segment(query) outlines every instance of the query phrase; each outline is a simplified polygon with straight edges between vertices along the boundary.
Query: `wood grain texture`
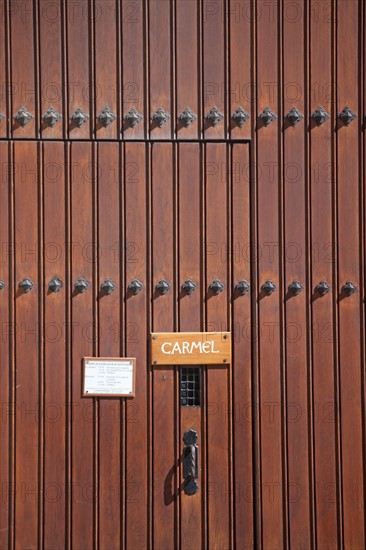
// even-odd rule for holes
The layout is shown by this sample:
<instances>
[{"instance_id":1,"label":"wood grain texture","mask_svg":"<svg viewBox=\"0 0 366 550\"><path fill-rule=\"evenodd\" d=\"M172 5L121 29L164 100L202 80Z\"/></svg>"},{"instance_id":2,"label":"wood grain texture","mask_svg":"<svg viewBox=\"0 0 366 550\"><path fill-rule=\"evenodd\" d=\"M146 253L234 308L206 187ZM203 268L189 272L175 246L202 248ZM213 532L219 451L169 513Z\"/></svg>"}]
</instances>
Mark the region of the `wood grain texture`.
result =
<instances>
[{"instance_id":1,"label":"wood grain texture","mask_svg":"<svg viewBox=\"0 0 366 550\"><path fill-rule=\"evenodd\" d=\"M160 550L168 550L176 545L176 506L177 480L176 433L175 417L177 406L177 399L175 393L175 385L176 369L169 367L153 367L152 384L152 421L154 426L152 443L153 475L153 546ZM152 331L174 331L175 275L174 266L175 262L174 247L175 223L175 187L173 167L173 148L171 143L155 143L152 148L151 202L152 206L152 267L151 288L152 310ZM171 285L170 291L161 297L154 287L162 279L166 279ZM164 444L164 452L160 451Z\"/></svg>"},{"instance_id":2,"label":"wood grain texture","mask_svg":"<svg viewBox=\"0 0 366 550\"><path fill-rule=\"evenodd\" d=\"M94 111L94 92L92 84L94 76L91 70L92 64L92 56L94 52L93 45L91 21L94 21L93 12L93 2L82 1L74 3L66 3L66 15L67 21L66 30L67 50L72 54L68 57L67 70L68 94L68 112L64 115L66 120L67 136L71 139L86 139L91 138L94 127L95 118ZM81 109L90 118L80 125L69 118L78 110L76 109Z\"/></svg>"},{"instance_id":3,"label":"wood grain texture","mask_svg":"<svg viewBox=\"0 0 366 550\"><path fill-rule=\"evenodd\" d=\"M40 113L42 118L50 108L55 109L57 113L64 114L65 101L63 83L63 64L64 60L63 43L63 17L62 2L55 2L48 0L41 0L39 4L40 70L39 76L40 80ZM41 132L42 139L58 139L63 137L64 133L63 129L65 124L64 115L63 120L56 122L53 126L47 123L42 119L38 122Z\"/></svg>"},{"instance_id":4,"label":"wood grain texture","mask_svg":"<svg viewBox=\"0 0 366 550\"><path fill-rule=\"evenodd\" d=\"M277 548L285 547L287 534L285 527L286 518L284 492L286 488L284 473L285 448L281 445L284 437L282 417L284 405L282 383L283 379L282 306L282 279L281 274L282 248L282 225L280 156L278 118L266 128L261 119L257 119L257 157L258 203L258 276L259 340L260 374L261 451L262 487L262 534L264 547ZM258 85L262 91L258 103L258 114L269 108L280 118L279 88L275 85L280 67L279 59L280 53L279 31L280 25L280 10L278 4L266 5L260 0L257 5L258 25L257 29L258 37L257 50L258 62L257 71ZM268 296L260 289L266 280L270 280L278 287L274 294Z\"/></svg>"},{"instance_id":5,"label":"wood grain texture","mask_svg":"<svg viewBox=\"0 0 366 550\"><path fill-rule=\"evenodd\" d=\"M333 132L330 123L318 127L309 120L310 174L311 277L312 349L312 362L314 414L314 472L316 505L315 514L317 537L317 543L320 547L326 545L335 547L339 544L342 525L339 514L340 495L338 482L339 468L337 448L337 417L338 401L336 393L336 349L337 335L335 323L335 311L331 295L320 299L314 288L322 280L327 281L334 289L335 247L332 222L333 212L334 159L332 143ZM309 114L314 112L321 106L332 115L332 92L331 85L333 77L332 62L332 26L330 18L319 14L319 4L315 2L310 5L310 50L311 82L309 101ZM322 63L318 62L319 51L322 51Z\"/></svg>"},{"instance_id":6,"label":"wood grain texture","mask_svg":"<svg viewBox=\"0 0 366 550\"><path fill-rule=\"evenodd\" d=\"M144 328L151 326L148 304L150 293L148 272L149 266L148 252L149 248L148 237L149 220L146 210L141 208L141 203L146 204L148 211L150 195L148 188L145 168L149 158L145 143L125 144L125 170L124 174L125 190L125 234L122 242L125 252L125 310L126 352L137 359L136 387L136 398L127 404L126 419L126 447L137 452L126 452L127 491L126 496L126 523L125 532L126 548L149 548L151 535L150 524L152 513L150 506L151 490L150 476L151 463L150 430L151 372L147 362L147 337ZM144 283L144 290L135 297L126 291L127 287L135 278Z\"/></svg>"},{"instance_id":7,"label":"wood grain texture","mask_svg":"<svg viewBox=\"0 0 366 550\"><path fill-rule=\"evenodd\" d=\"M243 548L249 548L254 546L254 509L253 504L254 492L253 447L253 426L255 415L255 409L253 405L252 356L251 344L253 336L253 331L251 319L251 304L250 293L242 297L234 288L242 280L251 282L251 226L250 205L252 198L252 191L250 187L250 162L249 149L246 144L235 144L232 149L232 167L231 171L232 199L232 223L231 256L233 299L232 306L232 327L233 349L232 371L233 383L233 418L234 492L235 514L235 546Z\"/></svg>"},{"instance_id":8,"label":"wood grain texture","mask_svg":"<svg viewBox=\"0 0 366 550\"><path fill-rule=\"evenodd\" d=\"M80 142L73 145L71 157L71 237L72 247L71 270L73 339L72 344L72 451L71 459L72 477L72 531L71 535L72 547L81 550L93 549L95 537L94 506L95 500L95 484L93 474L96 459L94 445L95 403L93 399L83 399L81 391L81 359L85 356L93 356L95 352L93 327L95 322L94 316L95 292L93 276L93 260L95 252L93 236L94 204L94 191L95 179L93 170L91 170L92 148L89 143ZM81 276L89 282L89 290L80 294L73 286Z\"/></svg>"},{"instance_id":9,"label":"wood grain texture","mask_svg":"<svg viewBox=\"0 0 366 550\"><path fill-rule=\"evenodd\" d=\"M171 82L173 77L172 44L172 35L174 28L171 23L172 13L174 4L171 2L161 2L153 1L148 4L149 22L149 59L150 63L149 80L150 113L149 116L150 137L153 139L167 139L171 138L174 127L174 119ZM171 117L161 126L151 119L158 109L162 109Z\"/></svg>"},{"instance_id":10,"label":"wood grain texture","mask_svg":"<svg viewBox=\"0 0 366 550\"><path fill-rule=\"evenodd\" d=\"M121 109L124 118L132 109L136 109L139 114L143 116L143 120L133 127L124 120L122 121L123 125L123 136L127 139L137 139L146 138L150 124L150 111L148 99L146 91L147 87L146 82L148 78L148 72L144 70L148 63L146 35L147 37L148 5L142 0L136 0L132 2L129 0L124 0L120 3L121 7L122 45L122 78L121 87L123 91L121 99L122 102Z\"/></svg>"},{"instance_id":11,"label":"wood grain texture","mask_svg":"<svg viewBox=\"0 0 366 550\"><path fill-rule=\"evenodd\" d=\"M287 466L289 489L289 545L295 548L309 547L313 544L311 529L310 513L312 505L309 492L310 470L309 458L312 454L309 420L310 400L309 384L311 363L308 351L308 297L306 291L295 297L288 288L293 281L299 281L306 289L307 285L307 261L308 255L306 226L307 204L305 129L301 120L295 127L290 124L284 126L283 151L283 166L284 226L285 323L286 340L285 345L286 367L287 415L287 431L288 437ZM294 11L302 9L303 3L291 4L285 0L283 14L283 28L284 114L288 113L295 107L303 114L305 110L305 53L300 45L305 45L306 17L292 19ZM291 46L297 38L301 43L295 51Z\"/></svg>"},{"instance_id":12,"label":"wood grain texture","mask_svg":"<svg viewBox=\"0 0 366 550\"><path fill-rule=\"evenodd\" d=\"M365 6L356 0L303 0L103 1L0 0L0 167L0 278L6 285L0 292L1 503L0 547L6 549L129 549L365 548L365 454L365 162ZM203 402L199 408L179 406L179 365L151 366L150 332L232 331L232 363L222 368L201 366ZM136 395L133 400L81 398L81 359L83 355L137 357ZM183 433L191 427L199 433L199 492L191 498L183 491ZM69 116L80 106L91 117L80 129L71 124ZM97 115L107 105L118 118L106 129L98 123ZM151 115L161 106L172 117L162 128L151 123ZM42 116L51 106L63 115L53 128L42 123ZM23 106L34 116L24 127L14 123L13 116ZM187 129L177 117L188 106L198 117ZM214 127L203 118L215 106L226 117ZM230 117L240 106L252 117L240 127ZM101 295L100 285L109 276L117 285L112 296ZM123 119L133 107L144 117L134 128ZM91 284L85 294L75 293L74 282L83 275ZM296 107L305 117L293 128L285 115ZM258 116L267 106L278 116L268 127ZM29 294L22 293L17 284L28 275L36 285ZM154 287L164 277L172 286L167 296L159 296ZM208 287L215 277L225 283L224 291L213 297ZM310 115L323 106L330 118L319 126ZM242 297L233 289L242 278L250 282L251 291ZM192 296L183 295L181 286L189 277L198 284ZM276 282L276 293L266 297L260 288L268 278ZM347 106L358 116L347 126L338 114ZM64 282L60 293L49 292L48 282L56 275ZM305 287L300 295L292 296L287 289L295 278ZM350 280L358 287L356 293L347 298L341 287ZM321 298L315 287L322 279L330 285L330 292ZM137 277L144 285L135 297L127 287Z\"/></svg>"},{"instance_id":13,"label":"wood grain texture","mask_svg":"<svg viewBox=\"0 0 366 550\"><path fill-rule=\"evenodd\" d=\"M231 139L250 139L252 134L252 126L253 122L249 119L241 126L235 122L232 118L237 109L242 109L253 119L254 88L252 79L253 67L251 61L252 58L253 38L250 34L254 31L251 21L253 16L251 11L255 9L254 4L246 0L238 0L230 5L229 18L229 41L230 39L229 49L230 73L228 85L228 103L229 113L228 128L230 128L230 135Z\"/></svg>"},{"instance_id":14,"label":"wood grain texture","mask_svg":"<svg viewBox=\"0 0 366 550\"><path fill-rule=\"evenodd\" d=\"M202 190L200 184L200 166L201 146L197 144L184 143L179 146L178 174L179 218L179 326L179 331L194 330L200 331L203 325L203 315L204 277L202 261L203 232L202 227ZM193 496L186 495L182 489L183 481L183 471L181 463L179 480L180 494L180 543L182 550L205 547L207 525L205 511L205 491L201 490ZM204 407L180 407L179 446L181 452L184 433L190 429L195 429L197 433L197 444L199 451L199 485L203 488L204 480L204 458L206 454L204 412ZM189 278L197 284L196 290L188 296L181 292L182 284Z\"/></svg>"},{"instance_id":15,"label":"wood grain texture","mask_svg":"<svg viewBox=\"0 0 366 550\"><path fill-rule=\"evenodd\" d=\"M68 283L66 275L68 256L65 245L67 241L66 228L66 215L67 207L65 183L65 145L61 142L46 142L43 147L43 209L44 224L43 235L44 259L44 342L45 365L44 382L45 386L44 403L45 444L44 464L44 548L63 548L66 535L66 405L67 400L66 391L67 372L66 367L66 299L65 287ZM47 286L54 277L60 278L64 289L57 293L51 292ZM55 204L59 205L58 209L53 208ZM58 530L53 528L57 522Z\"/></svg>"},{"instance_id":16,"label":"wood grain texture","mask_svg":"<svg viewBox=\"0 0 366 550\"><path fill-rule=\"evenodd\" d=\"M125 349L123 329L121 322L123 312L121 296L124 281L119 254L119 247L121 232L123 187L121 183L121 173L123 169L123 161L120 156L120 147L118 143L108 144L100 143L98 147L97 169L98 229L97 258L98 262L98 286L96 293L98 304L98 326L99 356L113 357L124 356ZM99 544L101 549L119 547L125 526L123 514L121 522L121 511L123 511L123 482L121 478L124 464L123 454L121 453L123 432L122 423L125 416L124 406L119 399L99 399L99 423L98 428L99 468L98 477L99 499ZM99 286L107 279L111 279L117 286L111 295L105 295Z\"/></svg>"},{"instance_id":17,"label":"wood grain texture","mask_svg":"<svg viewBox=\"0 0 366 550\"><path fill-rule=\"evenodd\" d=\"M3 1L1 5L0 14L0 37L1 35L0 44L0 112L2 116L0 122L0 137L6 137L9 135L7 130L8 110L8 75L8 69L7 56L9 49L7 46L7 14L6 3Z\"/></svg>"},{"instance_id":18,"label":"wood grain texture","mask_svg":"<svg viewBox=\"0 0 366 550\"><path fill-rule=\"evenodd\" d=\"M228 330L230 294L230 271L226 261L222 261L218 249L227 250L229 239L228 209L221 206L228 204L229 192L227 150L225 144L206 144L205 202L206 214L205 218L206 232L206 330ZM223 367L213 370L207 367L207 401L205 405L207 409L207 460L208 548L212 547L223 550L232 544L230 529L230 512L231 478L229 470L228 442L230 437L229 416L230 372L224 365ZM209 286L214 279L219 279L226 289L215 297Z\"/></svg>"},{"instance_id":19,"label":"wood grain texture","mask_svg":"<svg viewBox=\"0 0 366 550\"><path fill-rule=\"evenodd\" d=\"M197 138L200 134L201 123L200 125L199 85L201 76L199 65L199 37L198 33L199 23L199 10L200 4L194 0L176 0L176 109L177 117L184 112L185 109L190 109L197 118L187 127L177 118L176 126L177 130L176 135L181 139ZM186 24L188 19L189 25Z\"/></svg>"},{"instance_id":20,"label":"wood grain texture","mask_svg":"<svg viewBox=\"0 0 366 550\"><path fill-rule=\"evenodd\" d=\"M202 24L201 31L203 38L203 64L202 69L203 79L202 86L203 108L202 114L203 118L202 124L204 131L204 135L205 139L216 138L223 138L226 134L226 60L225 27L226 17L225 0L212 1L203 0L202 5ZM218 123L214 124L205 118L213 108L216 108L225 118Z\"/></svg>"},{"instance_id":21,"label":"wood grain texture","mask_svg":"<svg viewBox=\"0 0 366 550\"><path fill-rule=\"evenodd\" d=\"M99 139L114 139L119 136L121 124L118 105L118 99L120 91L119 84L119 70L120 58L117 54L119 30L118 27L118 4L115 0L101 1L97 0L94 5L95 32L94 30L95 50L95 87L94 96L95 112L93 113L96 118L96 137ZM117 119L106 125L97 118L107 107Z\"/></svg>"},{"instance_id":22,"label":"wood grain texture","mask_svg":"<svg viewBox=\"0 0 366 550\"><path fill-rule=\"evenodd\" d=\"M35 25L37 17L36 4L31 0L16 0L8 5L8 12L10 16L11 56L11 80L12 112L8 114L11 119L12 136L19 138L34 138L38 137L39 114L37 102L37 95L38 89L36 60L35 55L35 50L37 38L35 31ZM34 117L24 126L12 118L23 106Z\"/></svg>"},{"instance_id":23,"label":"wood grain texture","mask_svg":"<svg viewBox=\"0 0 366 550\"><path fill-rule=\"evenodd\" d=\"M16 364L15 395L16 399L15 427L16 431L15 450L15 482L22 490L15 494L15 546L35 549L39 547L38 528L41 520L38 507L40 491L39 479L40 441L39 423L40 415L40 389L41 363L40 354L39 295L41 291L39 287L40 265L38 242L38 217L40 212L39 199L38 144L34 142L21 142L15 147L14 164L23 169L15 174L14 191L15 217L15 241L18 245L15 260L16 301L15 310L16 323L22 330L22 337L17 337L15 350ZM17 285L27 276L34 284L34 288L27 294Z\"/></svg>"},{"instance_id":24,"label":"wood grain texture","mask_svg":"<svg viewBox=\"0 0 366 550\"><path fill-rule=\"evenodd\" d=\"M362 442L361 345L360 321L361 315L360 305L361 301L358 292L347 299L341 287L348 281L352 281L358 289L360 285L360 195L358 158L359 150L359 127L357 122L346 127L338 118L337 144L338 148L337 179L338 260L338 287L334 289L338 298L339 332L340 415L341 429L342 479L343 515L344 547L361 547L365 545L364 510L364 487L360 480L363 474L364 464ZM337 43L341 44L337 60L338 76L337 101L337 115L346 106L352 105L356 111L359 104L359 88L353 84L359 76L358 45L359 40L358 25L360 18L360 3L340 1L337 6ZM350 26L355 29L348 41L347 50L343 45ZM348 63L349 56L355 60L354 64Z\"/></svg>"}]
</instances>

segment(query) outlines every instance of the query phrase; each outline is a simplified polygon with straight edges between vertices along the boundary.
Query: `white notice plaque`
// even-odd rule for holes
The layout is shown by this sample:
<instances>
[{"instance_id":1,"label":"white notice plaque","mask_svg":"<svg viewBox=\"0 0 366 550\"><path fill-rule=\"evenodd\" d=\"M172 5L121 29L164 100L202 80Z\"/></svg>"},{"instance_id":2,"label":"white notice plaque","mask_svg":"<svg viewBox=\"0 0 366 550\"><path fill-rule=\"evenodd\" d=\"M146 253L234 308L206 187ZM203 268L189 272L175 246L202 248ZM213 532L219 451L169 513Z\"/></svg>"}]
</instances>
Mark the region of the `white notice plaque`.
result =
<instances>
[{"instance_id":1,"label":"white notice plaque","mask_svg":"<svg viewBox=\"0 0 366 550\"><path fill-rule=\"evenodd\" d=\"M134 397L135 393L135 374L136 358L107 358L83 357L83 397L94 396L127 397Z\"/></svg>"}]
</instances>

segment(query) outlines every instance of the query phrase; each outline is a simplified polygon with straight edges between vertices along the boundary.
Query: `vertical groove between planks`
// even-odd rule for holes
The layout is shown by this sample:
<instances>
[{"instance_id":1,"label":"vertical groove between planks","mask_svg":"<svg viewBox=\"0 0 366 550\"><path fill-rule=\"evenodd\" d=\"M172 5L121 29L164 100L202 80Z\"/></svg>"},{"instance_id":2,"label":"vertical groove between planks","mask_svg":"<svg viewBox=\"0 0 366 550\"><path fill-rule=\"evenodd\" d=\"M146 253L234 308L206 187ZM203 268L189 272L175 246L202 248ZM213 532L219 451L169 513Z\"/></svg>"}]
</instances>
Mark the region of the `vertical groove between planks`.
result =
<instances>
[{"instance_id":1,"label":"vertical groove between planks","mask_svg":"<svg viewBox=\"0 0 366 550\"><path fill-rule=\"evenodd\" d=\"M43 549L44 533L44 501L46 493L44 484L45 460L45 370L45 302L44 298L45 270L44 243L44 189L43 150L44 144L38 142L36 162L38 179L38 199L39 203L38 208L39 216L38 225L38 245L36 249L39 263L38 267L39 291L39 312L38 327L39 349L39 454L39 495L38 526L39 548Z\"/></svg>"},{"instance_id":2,"label":"vertical groove between planks","mask_svg":"<svg viewBox=\"0 0 366 550\"><path fill-rule=\"evenodd\" d=\"M16 376L16 348L15 329L11 336L11 355L10 378L10 398L12 414L11 416L10 437L10 480L14 487L16 483L16 457L15 453L16 431L15 414L16 398L15 394ZM13 292L13 300L9 295L11 318L14 329L16 325L16 304L15 300L16 286L16 279L15 244L15 181L14 170L10 169L9 181L10 199L10 238L12 250L11 259L10 279L11 283L9 290ZM11 550L15 550L15 491L11 491L9 500L10 512L9 516L10 530L9 542ZM8 150L10 166L14 167L14 143L10 141Z\"/></svg>"}]
</instances>

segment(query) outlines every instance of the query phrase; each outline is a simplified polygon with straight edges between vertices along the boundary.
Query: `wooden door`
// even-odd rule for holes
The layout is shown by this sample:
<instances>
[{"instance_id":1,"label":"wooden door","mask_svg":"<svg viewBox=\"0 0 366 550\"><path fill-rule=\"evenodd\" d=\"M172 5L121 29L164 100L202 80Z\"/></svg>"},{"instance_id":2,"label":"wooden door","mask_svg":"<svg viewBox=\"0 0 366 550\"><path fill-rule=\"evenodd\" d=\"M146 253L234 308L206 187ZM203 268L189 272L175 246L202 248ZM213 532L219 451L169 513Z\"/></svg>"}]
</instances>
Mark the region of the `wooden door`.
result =
<instances>
[{"instance_id":1,"label":"wooden door","mask_svg":"<svg viewBox=\"0 0 366 550\"><path fill-rule=\"evenodd\" d=\"M365 548L366 445L365 302L366 203L365 198L366 3L349 0L0 0L0 503L0 550L155 549L252 549ZM148 340L151 331L231 330L234 361L227 367L199 366L201 405L190 408L180 403L180 367L156 368L150 364ZM134 399L82 399L80 361L83 355L137 357L137 393ZM184 494L182 458L184 434L190 427L198 432L199 492L192 497ZM99 288L107 277L116 283L115 291L108 297ZM77 293L74 283L83 276L90 285L85 293ZM243 296L233 288L242 280L250 282L250 292ZM181 289L188 277L198 286L189 297ZM136 297L127 287L136 278L145 285ZM218 278L225 290L214 297L208 287ZM60 292L49 291L48 284L56 276L63 284ZM155 289L162 278L171 285L163 297ZM262 289L269 280L277 287L272 295ZM155 121L160 108L166 115L166 124Z\"/></svg>"},{"instance_id":2,"label":"wooden door","mask_svg":"<svg viewBox=\"0 0 366 550\"><path fill-rule=\"evenodd\" d=\"M9 548L133 549L140 548L172 549L233 548L236 540L249 541L253 536L253 505L252 428L249 408L252 401L250 325L250 295L242 296L232 290L240 280L250 280L250 207L249 146L245 143L144 143L36 142L2 142L1 147L1 197L3 260L2 315L6 314L1 349L2 364L9 362L9 369L3 371L2 441L8 468L3 468L2 477L7 514ZM183 377L193 375L179 366L153 367L147 342L151 331L230 331L234 329L232 364L194 367L200 403L189 407L181 394ZM82 398L81 364L83 356L131 356L137 359L135 398ZM191 428L198 433L198 493L188 496L184 490L183 467L184 433ZM100 290L104 279L111 279L117 286L110 296ZM128 287L135 278L143 284L143 290L135 296ZM163 278L171 285L165 296L155 288ZM190 296L181 289L188 278L197 286ZM220 280L224 289L217 295L209 288L213 280ZM85 292L78 292L75 285L82 277L89 285ZM51 283L56 277L63 286L55 293Z\"/></svg>"}]
</instances>

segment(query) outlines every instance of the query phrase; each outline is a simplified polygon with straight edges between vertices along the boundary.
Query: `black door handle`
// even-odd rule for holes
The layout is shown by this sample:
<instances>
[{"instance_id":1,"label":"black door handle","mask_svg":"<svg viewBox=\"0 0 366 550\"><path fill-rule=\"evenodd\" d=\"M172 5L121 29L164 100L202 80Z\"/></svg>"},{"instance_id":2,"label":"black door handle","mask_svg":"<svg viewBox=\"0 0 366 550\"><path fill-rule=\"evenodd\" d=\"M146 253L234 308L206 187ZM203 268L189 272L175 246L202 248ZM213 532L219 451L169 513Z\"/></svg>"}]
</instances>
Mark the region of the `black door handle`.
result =
<instances>
[{"instance_id":1,"label":"black door handle","mask_svg":"<svg viewBox=\"0 0 366 550\"><path fill-rule=\"evenodd\" d=\"M184 488L185 495L194 495L198 490L198 486L197 482L198 476L198 448L196 444L197 440L197 433L193 428L184 433L183 440L185 444L183 451L183 466Z\"/></svg>"}]
</instances>

